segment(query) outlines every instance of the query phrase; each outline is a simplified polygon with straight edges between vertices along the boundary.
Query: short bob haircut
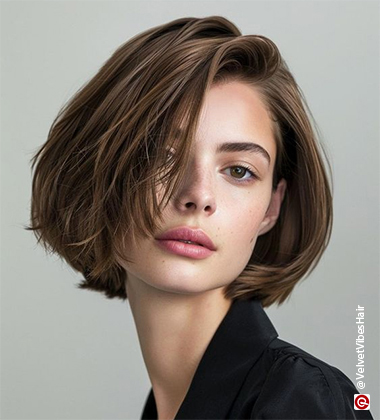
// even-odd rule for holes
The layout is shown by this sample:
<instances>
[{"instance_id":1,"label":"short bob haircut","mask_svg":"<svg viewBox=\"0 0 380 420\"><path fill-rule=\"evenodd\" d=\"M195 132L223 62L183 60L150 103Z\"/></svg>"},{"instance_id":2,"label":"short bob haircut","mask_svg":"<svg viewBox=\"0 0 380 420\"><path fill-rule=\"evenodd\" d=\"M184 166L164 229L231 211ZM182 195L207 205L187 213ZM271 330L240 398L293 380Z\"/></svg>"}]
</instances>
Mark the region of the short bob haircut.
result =
<instances>
[{"instance_id":1,"label":"short bob haircut","mask_svg":"<svg viewBox=\"0 0 380 420\"><path fill-rule=\"evenodd\" d=\"M273 190L281 178L286 178L287 188L277 223L270 231L258 237L254 251L245 269L224 290L224 297L234 299L260 298L263 308L274 303L281 304L290 294L296 283L314 269L330 240L332 224L332 182L328 179L324 162L326 155L314 120L302 93L274 42L262 35L243 35L233 23L220 15L202 18L185 17L154 27L135 36L120 46L85 85L63 106L50 127L47 140L31 160L35 171L32 184L31 224L25 229L32 230L45 249L56 253L74 269L83 273L85 279L76 287L101 292L108 298L127 299L126 289L127 273L117 261L117 257L130 261L121 251L126 239L136 240L138 236L153 238L163 218L161 212L185 178L191 147L206 92L214 85L231 81L240 81L255 87L270 115L277 149L273 178ZM159 203L156 194L158 184L165 187L163 198ZM168 150L174 146L176 153L168 160ZM331 177L331 166L326 158Z\"/></svg>"}]
</instances>

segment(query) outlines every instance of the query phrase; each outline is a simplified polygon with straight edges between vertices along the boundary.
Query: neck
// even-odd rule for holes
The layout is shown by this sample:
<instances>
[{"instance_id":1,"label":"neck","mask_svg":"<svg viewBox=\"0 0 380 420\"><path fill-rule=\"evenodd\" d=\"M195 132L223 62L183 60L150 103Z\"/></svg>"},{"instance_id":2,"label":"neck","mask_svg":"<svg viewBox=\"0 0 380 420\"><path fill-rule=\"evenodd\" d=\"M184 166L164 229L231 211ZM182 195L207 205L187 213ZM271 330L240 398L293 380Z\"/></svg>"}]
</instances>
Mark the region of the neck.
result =
<instances>
[{"instance_id":1,"label":"neck","mask_svg":"<svg viewBox=\"0 0 380 420\"><path fill-rule=\"evenodd\" d=\"M157 408L158 420L174 418L187 393L196 370L203 355L215 332L228 311L232 302L224 297L222 287L198 294L188 295L169 292L157 289L134 277L129 275L126 287L129 302L135 323L143 357L152 386Z\"/></svg>"}]
</instances>

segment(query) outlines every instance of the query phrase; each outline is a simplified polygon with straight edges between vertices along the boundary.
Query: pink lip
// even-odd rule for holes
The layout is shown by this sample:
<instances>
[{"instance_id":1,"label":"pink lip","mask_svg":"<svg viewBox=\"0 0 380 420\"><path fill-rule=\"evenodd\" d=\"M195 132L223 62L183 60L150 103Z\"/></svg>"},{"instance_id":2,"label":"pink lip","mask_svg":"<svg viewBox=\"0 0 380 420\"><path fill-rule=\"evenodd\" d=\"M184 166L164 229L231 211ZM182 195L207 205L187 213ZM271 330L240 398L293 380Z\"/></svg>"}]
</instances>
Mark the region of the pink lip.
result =
<instances>
[{"instance_id":1,"label":"pink lip","mask_svg":"<svg viewBox=\"0 0 380 420\"><path fill-rule=\"evenodd\" d=\"M200 229L194 229L186 226L175 228L165 232L156 238L159 246L165 250L172 253L196 259L204 259L211 255L217 249L209 237ZM182 240L195 242L198 244L189 244L179 241Z\"/></svg>"},{"instance_id":2,"label":"pink lip","mask_svg":"<svg viewBox=\"0 0 380 420\"><path fill-rule=\"evenodd\" d=\"M169 252L175 254L195 259L203 259L209 257L214 251L202 246L198 245L188 244L181 242L177 240L166 240L158 239L157 242L160 247Z\"/></svg>"},{"instance_id":3,"label":"pink lip","mask_svg":"<svg viewBox=\"0 0 380 420\"><path fill-rule=\"evenodd\" d=\"M185 240L195 242L205 248L212 251L216 250L215 246L209 237L200 229L190 228L186 226L181 226L183 227L178 227L167 231L157 237L156 239L163 240L173 240L171 241Z\"/></svg>"}]
</instances>

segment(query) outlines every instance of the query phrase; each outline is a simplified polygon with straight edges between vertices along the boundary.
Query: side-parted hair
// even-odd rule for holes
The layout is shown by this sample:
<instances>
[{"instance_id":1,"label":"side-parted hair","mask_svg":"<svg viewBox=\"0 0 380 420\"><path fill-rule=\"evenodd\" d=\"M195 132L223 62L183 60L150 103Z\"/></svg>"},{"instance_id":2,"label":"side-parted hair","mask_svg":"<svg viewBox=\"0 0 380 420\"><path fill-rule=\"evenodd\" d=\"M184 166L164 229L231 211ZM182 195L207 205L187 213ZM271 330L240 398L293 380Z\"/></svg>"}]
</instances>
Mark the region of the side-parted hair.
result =
<instances>
[{"instance_id":1,"label":"side-parted hair","mask_svg":"<svg viewBox=\"0 0 380 420\"><path fill-rule=\"evenodd\" d=\"M50 127L47 140L30 161L34 170L31 203L31 225L25 228L33 231L46 250L56 253L85 278L77 287L102 292L108 298L127 299L126 288L127 272L117 261L117 257L132 262L122 252L126 240L136 241L138 237L153 238L163 220L162 211L185 179L191 148L206 92L214 85L231 81L240 81L254 87L259 94L270 115L277 149L273 178L273 191L281 178L286 178L287 186L279 217L274 227L258 238L250 260L242 273L224 289L225 297L235 299L259 298L264 306L283 303L299 280L309 275L320 259L330 239L332 224L332 180L327 179L326 166L331 170L317 127L303 94L274 42L262 35L243 35L233 23L220 15L202 18L186 17L147 30L135 36L119 47L88 82L63 106ZM157 202L157 186L165 186L163 199ZM168 150L174 146L177 152L168 159Z\"/></svg>"}]
</instances>

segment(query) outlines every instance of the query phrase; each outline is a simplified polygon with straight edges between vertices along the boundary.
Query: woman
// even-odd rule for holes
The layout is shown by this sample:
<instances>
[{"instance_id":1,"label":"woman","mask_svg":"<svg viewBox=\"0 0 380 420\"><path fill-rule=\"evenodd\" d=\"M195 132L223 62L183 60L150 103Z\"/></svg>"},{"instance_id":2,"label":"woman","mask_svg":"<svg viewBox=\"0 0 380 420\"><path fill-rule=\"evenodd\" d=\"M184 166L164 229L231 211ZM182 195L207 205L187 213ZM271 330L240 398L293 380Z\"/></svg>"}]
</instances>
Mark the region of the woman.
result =
<instances>
[{"instance_id":1,"label":"woman","mask_svg":"<svg viewBox=\"0 0 380 420\"><path fill-rule=\"evenodd\" d=\"M274 43L264 36L253 35L243 36L234 24L219 15L203 18L182 18L143 32L119 47L99 71L63 108L52 125L47 141L35 156L31 218L31 228L45 247L63 256L71 267L84 273L85 279L78 287L103 293L109 298L129 299L143 356L152 386L142 413L142 419L271 419L372 418L369 410L354 410L354 394L360 394L342 372L280 338L262 307L284 303L298 281L314 269L329 241L332 222L332 197L321 149L306 111L306 101Z\"/></svg>"}]
</instances>

